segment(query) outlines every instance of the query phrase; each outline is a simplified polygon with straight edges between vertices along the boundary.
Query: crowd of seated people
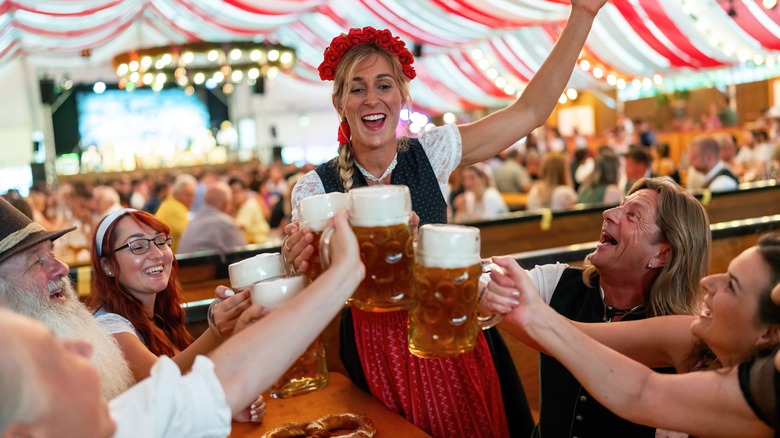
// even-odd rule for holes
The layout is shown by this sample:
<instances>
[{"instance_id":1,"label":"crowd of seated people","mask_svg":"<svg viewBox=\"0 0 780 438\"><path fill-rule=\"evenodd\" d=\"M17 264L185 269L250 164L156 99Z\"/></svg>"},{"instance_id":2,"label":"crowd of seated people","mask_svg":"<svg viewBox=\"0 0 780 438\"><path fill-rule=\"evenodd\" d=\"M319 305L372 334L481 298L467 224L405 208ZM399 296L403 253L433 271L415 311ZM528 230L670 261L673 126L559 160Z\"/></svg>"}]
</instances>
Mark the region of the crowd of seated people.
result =
<instances>
[{"instance_id":1,"label":"crowd of seated people","mask_svg":"<svg viewBox=\"0 0 780 438\"><path fill-rule=\"evenodd\" d=\"M742 136L733 135L734 130L705 132L692 139L674 158L670 147L647 119L630 120L623 116L617 125L598 141L575 132L567 138L551 125L540 128L501 155L483 165L455 169L449 189L450 221L470 222L494 219L510 210L548 208L559 211L571 208L577 203L596 203L611 205L618 202L636 180L643 177L668 176L694 193L706 188L712 191L735 190L739 183L775 179L780 175L780 141L777 137L777 119L761 120L744 125ZM259 163L235 164L225 171L189 169L190 174L165 169L140 175L126 174L104 179L97 175L94 180L62 181L56 189L40 185L33 186L25 199L12 189L3 197L29 213L33 219L49 230L75 225L77 230L64 236L57 248L58 254L70 263L89 263L90 235L96 223L110 213L124 207L130 207L153 214L171 228L174 253L186 253L193 249L224 252L235 246L281 240L283 227L290 221L290 194L294 180L314 168L309 164L303 166ZM228 184L231 193L224 205L222 219L232 221L235 226L225 225L226 237L210 246L185 244L184 251L177 249L188 225L202 211L207 188L216 184ZM510 204L506 195L523 194L522 205ZM235 237L235 227L241 231L242 239Z\"/></svg>"},{"instance_id":2,"label":"crowd of seated people","mask_svg":"<svg viewBox=\"0 0 780 438\"><path fill-rule=\"evenodd\" d=\"M562 198L567 200L570 187L578 194L575 203L598 203L609 205L618 202L637 179L645 177L667 176L694 194L708 188L711 192L736 190L740 183L778 179L780 172L780 118L765 118L744 125L740 138L733 133L739 131L731 124L705 131L706 126L691 126L698 134L676 147L682 149L674 151L663 135L657 134L647 119L638 119L632 122L623 116L618 125L600 138L587 138L576 132L567 137L561 136L553 126L542 127L498 157L487 162L493 169L495 176L495 189L509 199L518 194L524 194L526 202L523 206L510 205L510 210L549 208L558 211L568 209L574 204L567 201L550 202L550 190L557 190ZM560 160L564 160L569 175L555 179L554 187L547 189L552 182L551 166ZM450 193L458 194L464 191L461 174L468 171L464 168L455 170L456 177L451 178Z\"/></svg>"},{"instance_id":3,"label":"crowd of seated people","mask_svg":"<svg viewBox=\"0 0 780 438\"><path fill-rule=\"evenodd\" d=\"M18 190L10 190L2 196L49 231L76 225L76 230L63 236L55 249L61 258L71 264L85 264L90 262L91 237L97 223L109 214L123 208L133 208L153 214L171 229L174 253L186 253L194 251L214 251L223 253L241 245L278 241L290 216L289 194L292 188L293 175L311 170L310 164L300 168L294 165L245 163L236 165L223 172L203 171L187 168L187 172L163 169L152 171L134 178L129 175L110 177L95 176L92 180L62 178L56 189L40 184L31 187L28 196L23 197ZM197 233L185 233L189 226L207 222L209 214L218 210L221 227L213 232L225 232L225 236L194 244L186 241L194 239ZM181 251L178 246L186 234L185 245Z\"/></svg>"}]
</instances>

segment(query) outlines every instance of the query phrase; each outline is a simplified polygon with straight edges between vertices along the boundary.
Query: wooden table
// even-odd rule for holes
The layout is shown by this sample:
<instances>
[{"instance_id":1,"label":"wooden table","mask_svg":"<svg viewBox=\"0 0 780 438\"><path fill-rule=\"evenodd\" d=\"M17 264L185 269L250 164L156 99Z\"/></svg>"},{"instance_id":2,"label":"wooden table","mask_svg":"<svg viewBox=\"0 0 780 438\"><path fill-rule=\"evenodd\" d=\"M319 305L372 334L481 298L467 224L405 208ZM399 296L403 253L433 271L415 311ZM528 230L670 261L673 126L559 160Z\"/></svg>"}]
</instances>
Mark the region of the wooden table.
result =
<instances>
[{"instance_id":1,"label":"wooden table","mask_svg":"<svg viewBox=\"0 0 780 438\"><path fill-rule=\"evenodd\" d=\"M265 419L260 425L249 423L234 423L230 438L259 438L265 432L288 422L312 421L328 414L353 413L369 417L373 422L377 431L375 438L404 436L404 438L431 437L410 423L349 381L343 374L330 372L330 384L321 390L285 399L273 399L266 393L267 412Z\"/></svg>"}]
</instances>

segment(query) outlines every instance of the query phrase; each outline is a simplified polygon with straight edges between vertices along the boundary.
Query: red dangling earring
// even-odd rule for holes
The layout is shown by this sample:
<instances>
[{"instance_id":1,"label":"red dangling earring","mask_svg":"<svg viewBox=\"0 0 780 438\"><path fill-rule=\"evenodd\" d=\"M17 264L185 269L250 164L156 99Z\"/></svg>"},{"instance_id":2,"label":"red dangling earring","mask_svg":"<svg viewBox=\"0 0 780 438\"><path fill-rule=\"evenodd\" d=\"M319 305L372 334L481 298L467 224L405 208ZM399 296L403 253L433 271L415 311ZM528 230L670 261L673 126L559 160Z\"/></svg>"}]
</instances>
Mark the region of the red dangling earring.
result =
<instances>
[{"instance_id":1,"label":"red dangling earring","mask_svg":"<svg viewBox=\"0 0 780 438\"><path fill-rule=\"evenodd\" d=\"M351 132L350 127L346 119L340 122L337 139L340 144L349 144L351 136Z\"/></svg>"}]
</instances>

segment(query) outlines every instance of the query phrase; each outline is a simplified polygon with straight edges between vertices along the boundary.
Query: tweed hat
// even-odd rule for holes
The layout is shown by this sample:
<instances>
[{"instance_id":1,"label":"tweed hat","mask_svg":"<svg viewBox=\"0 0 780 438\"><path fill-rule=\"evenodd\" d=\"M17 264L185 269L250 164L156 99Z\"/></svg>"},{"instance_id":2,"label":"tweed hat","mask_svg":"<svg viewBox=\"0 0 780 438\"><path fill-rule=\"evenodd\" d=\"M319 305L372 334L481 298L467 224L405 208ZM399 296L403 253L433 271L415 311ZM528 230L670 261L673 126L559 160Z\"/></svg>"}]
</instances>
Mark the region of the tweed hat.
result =
<instances>
[{"instance_id":1,"label":"tweed hat","mask_svg":"<svg viewBox=\"0 0 780 438\"><path fill-rule=\"evenodd\" d=\"M53 241L65 234L76 229L75 226L66 229L55 231L47 231L39 224L34 222L4 199L0 197L0 263L5 262L8 258L37 244L46 241Z\"/></svg>"}]
</instances>

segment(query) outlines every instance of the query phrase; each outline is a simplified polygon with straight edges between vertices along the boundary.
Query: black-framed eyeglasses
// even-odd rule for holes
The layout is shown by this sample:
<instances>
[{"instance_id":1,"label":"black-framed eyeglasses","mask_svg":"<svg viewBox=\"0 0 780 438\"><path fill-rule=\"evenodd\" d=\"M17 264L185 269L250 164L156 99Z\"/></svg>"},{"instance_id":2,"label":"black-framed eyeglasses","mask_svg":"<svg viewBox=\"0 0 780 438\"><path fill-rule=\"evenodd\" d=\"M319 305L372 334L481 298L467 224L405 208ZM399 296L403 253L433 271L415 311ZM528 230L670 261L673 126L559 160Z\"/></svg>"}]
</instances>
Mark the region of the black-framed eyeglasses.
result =
<instances>
[{"instance_id":1,"label":"black-framed eyeglasses","mask_svg":"<svg viewBox=\"0 0 780 438\"><path fill-rule=\"evenodd\" d=\"M132 253L136 255L141 255L147 253L150 249L152 241L158 248L162 248L167 245L169 248L172 244L172 239L170 235L166 234L161 234L152 238L139 238L117 248L113 252L117 252L126 248L129 248Z\"/></svg>"}]
</instances>

